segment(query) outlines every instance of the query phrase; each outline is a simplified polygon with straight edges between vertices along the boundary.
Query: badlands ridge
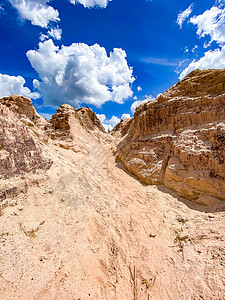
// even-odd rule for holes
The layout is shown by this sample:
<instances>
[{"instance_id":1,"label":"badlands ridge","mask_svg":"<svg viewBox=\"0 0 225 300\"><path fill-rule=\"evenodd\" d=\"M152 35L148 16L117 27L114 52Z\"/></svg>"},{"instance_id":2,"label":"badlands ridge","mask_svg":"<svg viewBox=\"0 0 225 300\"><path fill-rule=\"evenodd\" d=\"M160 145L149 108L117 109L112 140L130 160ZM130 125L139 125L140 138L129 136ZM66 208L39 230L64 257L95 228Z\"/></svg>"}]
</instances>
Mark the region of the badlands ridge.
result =
<instances>
[{"instance_id":1,"label":"badlands ridge","mask_svg":"<svg viewBox=\"0 0 225 300\"><path fill-rule=\"evenodd\" d=\"M1 299L44 300L84 300L89 299L120 300L132 299L136 300L161 299L220 300L225 299L225 104L225 70L196 70L155 99L138 107L133 118L121 121L111 133L106 133L94 112L87 107L76 110L68 104L62 105L49 121L39 115L28 98L15 95L0 99L0 287Z\"/></svg>"}]
</instances>

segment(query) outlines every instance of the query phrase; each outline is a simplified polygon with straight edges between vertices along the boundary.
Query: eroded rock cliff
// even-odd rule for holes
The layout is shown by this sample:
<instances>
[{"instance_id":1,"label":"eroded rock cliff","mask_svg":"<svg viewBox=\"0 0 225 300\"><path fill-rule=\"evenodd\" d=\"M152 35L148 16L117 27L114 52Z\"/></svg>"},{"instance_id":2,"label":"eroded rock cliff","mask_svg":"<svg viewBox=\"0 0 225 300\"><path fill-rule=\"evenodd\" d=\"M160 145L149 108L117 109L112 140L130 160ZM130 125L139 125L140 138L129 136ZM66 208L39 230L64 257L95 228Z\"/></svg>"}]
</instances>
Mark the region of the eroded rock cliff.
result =
<instances>
[{"instance_id":1,"label":"eroded rock cliff","mask_svg":"<svg viewBox=\"0 0 225 300\"><path fill-rule=\"evenodd\" d=\"M153 100L138 107L135 113L127 134L123 138L118 145L117 150L117 155L123 162L129 171L136 175L143 182L149 184L162 184L175 191L181 196L193 200L205 203L211 202L214 203L216 199L225 200L225 70L196 70L191 73L164 93Z\"/></svg>"}]
</instances>

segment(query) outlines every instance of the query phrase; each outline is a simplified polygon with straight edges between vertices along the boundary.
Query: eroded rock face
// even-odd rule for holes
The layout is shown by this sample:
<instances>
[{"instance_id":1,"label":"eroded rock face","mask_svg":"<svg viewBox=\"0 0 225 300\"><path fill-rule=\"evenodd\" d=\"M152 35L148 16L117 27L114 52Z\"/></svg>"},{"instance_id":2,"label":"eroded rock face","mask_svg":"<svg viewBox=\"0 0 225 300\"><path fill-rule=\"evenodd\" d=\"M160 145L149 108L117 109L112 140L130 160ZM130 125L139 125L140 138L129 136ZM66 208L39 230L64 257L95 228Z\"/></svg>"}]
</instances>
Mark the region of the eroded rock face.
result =
<instances>
[{"instance_id":1,"label":"eroded rock face","mask_svg":"<svg viewBox=\"0 0 225 300\"><path fill-rule=\"evenodd\" d=\"M39 169L45 170L49 169L51 165L51 161L49 159L45 158L40 147L37 144L30 130L29 126L27 126L19 119L17 114L14 113L14 108L11 112L11 106L7 107L6 105L0 104L0 178L8 178L14 175L22 174L28 172L33 172ZM16 107L13 102L12 107Z\"/></svg>"},{"instance_id":2,"label":"eroded rock face","mask_svg":"<svg viewBox=\"0 0 225 300\"><path fill-rule=\"evenodd\" d=\"M214 197L225 200L225 90L225 70L195 70L179 82L157 98L138 107L135 114L127 135L122 139L117 148L117 155L124 163L129 170L145 183L150 184L163 184L167 187L176 191L179 195L192 200L204 202L204 198L208 200L209 194L214 200Z\"/></svg>"},{"instance_id":3,"label":"eroded rock face","mask_svg":"<svg viewBox=\"0 0 225 300\"><path fill-rule=\"evenodd\" d=\"M95 129L102 131L100 132L105 132L105 130L100 121L96 115L89 107L84 107L86 108L81 108L77 110L76 109L76 113L79 117L82 123L90 130L97 130Z\"/></svg>"},{"instance_id":4,"label":"eroded rock face","mask_svg":"<svg viewBox=\"0 0 225 300\"><path fill-rule=\"evenodd\" d=\"M57 109L57 113L53 115L49 122L51 123L53 132L52 131L52 136L56 135L57 136L66 137L69 135L70 129L69 118L74 115L75 115L75 111L73 107L69 105L65 104L63 105L62 105Z\"/></svg>"},{"instance_id":5,"label":"eroded rock face","mask_svg":"<svg viewBox=\"0 0 225 300\"><path fill-rule=\"evenodd\" d=\"M44 124L44 118L39 115L36 110L33 106L31 99L21 96L17 95L14 95L0 99L0 104L1 104L7 107L13 112L17 115L17 117L27 125L31 127L33 126L33 122L35 124L40 124L42 121Z\"/></svg>"},{"instance_id":6,"label":"eroded rock face","mask_svg":"<svg viewBox=\"0 0 225 300\"><path fill-rule=\"evenodd\" d=\"M118 137L122 137L126 135L130 127L132 120L132 118L128 118L128 119L121 120L120 123L117 124L113 129L111 133L111 134L116 136Z\"/></svg>"},{"instance_id":7,"label":"eroded rock face","mask_svg":"<svg viewBox=\"0 0 225 300\"><path fill-rule=\"evenodd\" d=\"M76 130L72 127L76 126L81 127L88 131L93 131L98 130L102 132L105 132L104 128L101 124L95 113L91 109L87 107L76 110L71 106L67 104L62 104L57 110L57 114L53 115L49 122L52 126L51 135L54 139L55 137L66 138L71 138L76 135Z\"/></svg>"},{"instance_id":8,"label":"eroded rock face","mask_svg":"<svg viewBox=\"0 0 225 300\"><path fill-rule=\"evenodd\" d=\"M87 107L76 110L71 106L67 104L62 105L57 109L57 113L53 116L49 122L39 115L33 106L31 100L25 97L15 95L0 99L0 177L7 178L20 174L34 172L40 169L45 170L49 169L52 163L43 153L41 143L48 145L49 136L55 145L65 149L71 149L75 152L81 152L88 153L98 141L101 135L105 133L104 129L96 115L92 110Z\"/></svg>"}]
</instances>

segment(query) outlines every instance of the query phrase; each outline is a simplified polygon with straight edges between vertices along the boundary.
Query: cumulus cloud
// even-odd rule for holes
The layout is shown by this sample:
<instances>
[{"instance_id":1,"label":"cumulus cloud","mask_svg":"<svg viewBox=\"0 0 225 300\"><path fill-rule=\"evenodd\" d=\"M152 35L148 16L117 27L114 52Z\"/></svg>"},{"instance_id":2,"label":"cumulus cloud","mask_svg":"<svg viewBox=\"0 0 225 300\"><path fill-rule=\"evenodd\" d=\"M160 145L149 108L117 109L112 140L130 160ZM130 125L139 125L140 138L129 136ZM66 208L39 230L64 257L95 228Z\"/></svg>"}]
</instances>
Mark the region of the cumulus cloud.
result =
<instances>
[{"instance_id":1,"label":"cumulus cloud","mask_svg":"<svg viewBox=\"0 0 225 300\"><path fill-rule=\"evenodd\" d=\"M208 10L206 10L203 14L196 16L192 17L190 20L191 23L197 26L197 35L199 35L199 37L204 37L207 35L209 35L211 39L211 42L214 41L218 42L220 44L225 42L225 9L220 8L215 6L214 6Z\"/></svg>"},{"instance_id":2,"label":"cumulus cloud","mask_svg":"<svg viewBox=\"0 0 225 300\"><path fill-rule=\"evenodd\" d=\"M221 68L225 68L225 47L224 45L221 49L217 49L213 51L210 50L205 53L204 56L197 61L193 60L189 65L188 67L184 69L180 75L179 79L181 79L183 78L192 71L196 69L206 69L213 68L217 69Z\"/></svg>"},{"instance_id":3,"label":"cumulus cloud","mask_svg":"<svg viewBox=\"0 0 225 300\"><path fill-rule=\"evenodd\" d=\"M97 116L101 122L106 131L111 131L121 120L121 119L113 115L111 118L112 119L106 119L106 116L103 114L97 114Z\"/></svg>"},{"instance_id":4,"label":"cumulus cloud","mask_svg":"<svg viewBox=\"0 0 225 300\"><path fill-rule=\"evenodd\" d=\"M12 76L5 74L0 74L0 98L16 94L31 98L36 99L40 97L39 93L33 92L31 92L29 88L25 87L24 88L25 80L23 77L19 76Z\"/></svg>"},{"instance_id":5,"label":"cumulus cloud","mask_svg":"<svg viewBox=\"0 0 225 300\"><path fill-rule=\"evenodd\" d=\"M62 29L58 27L56 28L52 28L49 30L48 30L47 34L54 39L59 40L61 40L62 30Z\"/></svg>"},{"instance_id":6,"label":"cumulus cloud","mask_svg":"<svg viewBox=\"0 0 225 300\"><path fill-rule=\"evenodd\" d=\"M113 1L111 0L70 0L71 3L75 5L76 3L80 3L81 4L86 8L92 8L97 6L102 8L106 8L106 5L107 7L109 1Z\"/></svg>"},{"instance_id":7,"label":"cumulus cloud","mask_svg":"<svg viewBox=\"0 0 225 300\"><path fill-rule=\"evenodd\" d=\"M135 113L136 108L142 104L147 102L153 99L153 97L151 96L145 96L147 97L142 100L138 100L133 102L133 104L132 104L130 109L133 114Z\"/></svg>"},{"instance_id":8,"label":"cumulus cloud","mask_svg":"<svg viewBox=\"0 0 225 300\"><path fill-rule=\"evenodd\" d=\"M97 116L99 119L102 124L106 119L106 118L105 114L97 114Z\"/></svg>"},{"instance_id":9,"label":"cumulus cloud","mask_svg":"<svg viewBox=\"0 0 225 300\"><path fill-rule=\"evenodd\" d=\"M75 43L69 46L63 46L60 48L54 45L52 39L39 43L39 49L35 50L31 50L27 52L27 56L32 66L38 72L40 80L34 80L34 86L43 94L43 98L46 103L53 106L58 106L64 103L68 103L78 108L81 103L91 104L100 107L104 103L108 101L112 101L123 104L124 100L133 95L130 85L135 79L132 75L133 71L131 67L127 66L126 53L123 49L115 48L108 57L105 48L101 47L97 44L91 46L81 43Z\"/></svg>"},{"instance_id":10,"label":"cumulus cloud","mask_svg":"<svg viewBox=\"0 0 225 300\"><path fill-rule=\"evenodd\" d=\"M56 40L61 40L62 33L62 29L57 26L56 28L52 28L46 32L48 33L46 34L41 34L40 39L42 42L50 38L52 38Z\"/></svg>"},{"instance_id":11,"label":"cumulus cloud","mask_svg":"<svg viewBox=\"0 0 225 300\"><path fill-rule=\"evenodd\" d=\"M101 122L106 131L110 131L119 123L120 123L121 120L123 120L127 119L131 117L130 114L124 114L126 113L122 114L121 118L118 117L113 115L110 119L107 119L105 115L106 114L97 114L97 116Z\"/></svg>"},{"instance_id":12,"label":"cumulus cloud","mask_svg":"<svg viewBox=\"0 0 225 300\"><path fill-rule=\"evenodd\" d=\"M131 118L130 114L124 114L126 113L122 114L121 119L121 120L125 120L126 119Z\"/></svg>"},{"instance_id":13,"label":"cumulus cloud","mask_svg":"<svg viewBox=\"0 0 225 300\"><path fill-rule=\"evenodd\" d=\"M197 16L192 17L190 20L191 23L197 26L197 35L201 38L210 37L210 41L206 41L203 46L203 48L208 48L213 41L217 43L219 47L217 49L209 50L205 52L203 57L198 60L193 60L181 73L179 79L181 79L187 75L190 72L196 69L221 68L225 68L225 14L224 1L217 1L215 5L201 14ZM192 50L193 53L197 48L196 46Z\"/></svg>"},{"instance_id":14,"label":"cumulus cloud","mask_svg":"<svg viewBox=\"0 0 225 300\"><path fill-rule=\"evenodd\" d=\"M33 25L36 25L45 28L47 27L50 21L58 22L60 20L59 17L59 12L55 9L47 4L50 0L9 0L9 1L12 5L18 12L21 18L26 20L30 20Z\"/></svg>"},{"instance_id":15,"label":"cumulus cloud","mask_svg":"<svg viewBox=\"0 0 225 300\"><path fill-rule=\"evenodd\" d=\"M193 5L192 3L186 10L178 14L177 21L176 20L177 24L180 26L180 30L181 29L184 22L190 15L192 11Z\"/></svg>"}]
</instances>

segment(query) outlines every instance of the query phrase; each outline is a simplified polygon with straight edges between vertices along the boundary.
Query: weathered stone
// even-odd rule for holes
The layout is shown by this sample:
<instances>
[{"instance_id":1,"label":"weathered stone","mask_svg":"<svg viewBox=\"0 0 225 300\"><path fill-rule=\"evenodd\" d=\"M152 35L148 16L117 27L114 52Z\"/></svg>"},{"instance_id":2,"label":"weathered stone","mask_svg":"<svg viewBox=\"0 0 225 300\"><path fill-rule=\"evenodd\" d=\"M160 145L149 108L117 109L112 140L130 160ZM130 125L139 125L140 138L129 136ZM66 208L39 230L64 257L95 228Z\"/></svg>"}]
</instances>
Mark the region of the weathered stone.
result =
<instances>
[{"instance_id":1,"label":"weathered stone","mask_svg":"<svg viewBox=\"0 0 225 300\"><path fill-rule=\"evenodd\" d=\"M24 117L27 117L31 121L35 123L37 123L41 117L42 116L38 115L34 107L33 106L31 99L21 96L17 95L13 95L9 97L5 97L1 99L0 100L0 104L1 104L7 107L17 115L20 119Z\"/></svg>"},{"instance_id":2,"label":"weathered stone","mask_svg":"<svg viewBox=\"0 0 225 300\"><path fill-rule=\"evenodd\" d=\"M16 113L14 113L14 108L11 112L11 107L15 107L13 103L11 106L0 104L0 177L7 178L17 174L21 174L25 172L34 172L39 169L43 169L45 170L49 169L51 165L51 161L43 156L41 148L37 144L29 128L18 118ZM25 97L25 102L27 100Z\"/></svg>"},{"instance_id":3,"label":"weathered stone","mask_svg":"<svg viewBox=\"0 0 225 300\"><path fill-rule=\"evenodd\" d=\"M85 130L92 131L99 130L97 131L105 132L104 128L101 124L95 113L91 109L87 107L76 110L71 106L67 104L63 104L57 109L57 113L53 115L49 122L51 123L52 127L49 127L49 125L46 127L50 133L52 138L59 137L63 139L70 138L76 134L76 133L73 127L76 126L81 126L85 128Z\"/></svg>"},{"instance_id":4,"label":"weathered stone","mask_svg":"<svg viewBox=\"0 0 225 300\"><path fill-rule=\"evenodd\" d=\"M120 123L119 123L115 126L111 132L111 134L116 136L118 137L122 137L127 134L128 130L129 130L131 122L132 122L132 118L128 118L128 119L121 120Z\"/></svg>"},{"instance_id":5,"label":"weathered stone","mask_svg":"<svg viewBox=\"0 0 225 300\"><path fill-rule=\"evenodd\" d=\"M117 157L122 160L127 168L141 180L145 183L150 184L163 184L167 187L176 191L179 195L192 200L196 200L203 194L207 194L225 201L225 82L225 70L196 70L189 74L182 80L155 99L143 104L137 108L127 134L121 141L117 148Z\"/></svg>"}]
</instances>

